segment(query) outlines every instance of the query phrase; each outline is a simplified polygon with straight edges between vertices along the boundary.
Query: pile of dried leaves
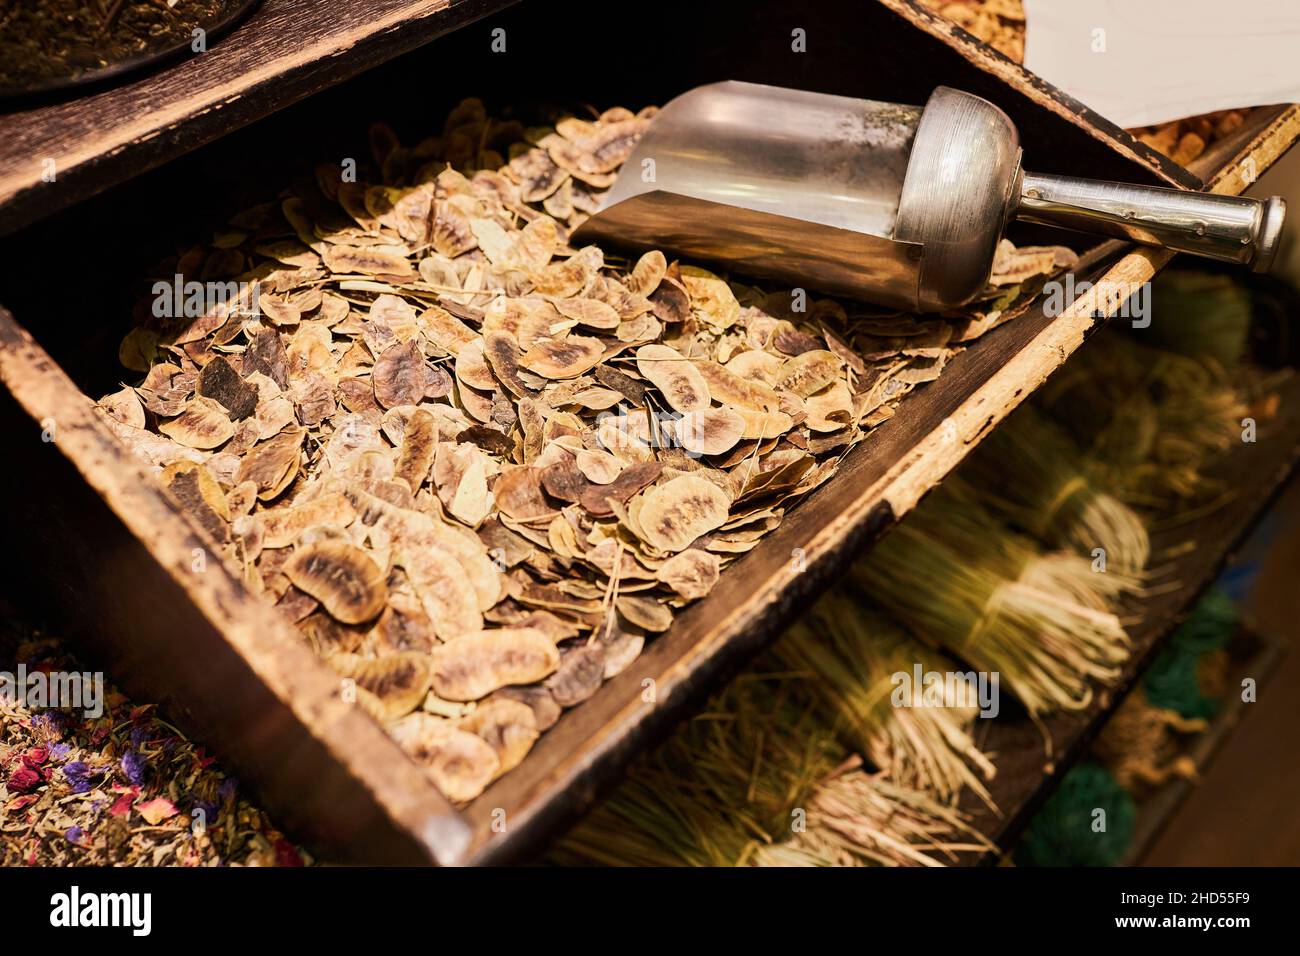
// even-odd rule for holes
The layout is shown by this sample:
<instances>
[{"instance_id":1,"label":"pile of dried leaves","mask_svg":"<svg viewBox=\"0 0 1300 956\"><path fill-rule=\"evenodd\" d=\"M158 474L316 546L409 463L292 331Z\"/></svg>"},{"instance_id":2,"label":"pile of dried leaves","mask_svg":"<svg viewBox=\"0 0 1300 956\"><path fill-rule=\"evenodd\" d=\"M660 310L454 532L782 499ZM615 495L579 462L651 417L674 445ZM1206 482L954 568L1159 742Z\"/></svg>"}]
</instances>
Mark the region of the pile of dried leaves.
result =
<instances>
[{"instance_id":1,"label":"pile of dried leaves","mask_svg":"<svg viewBox=\"0 0 1300 956\"><path fill-rule=\"evenodd\" d=\"M921 0L922 4L961 27L977 39L989 45L1017 63L1024 63L1026 22L1022 0ZM1131 130L1134 135L1153 149L1184 165L1199 157L1210 144L1225 137L1242 124L1248 110L1229 109Z\"/></svg>"},{"instance_id":2,"label":"pile of dried leaves","mask_svg":"<svg viewBox=\"0 0 1300 956\"><path fill-rule=\"evenodd\" d=\"M103 714L91 718L83 711L30 708L20 694L0 696L0 862L4 865L303 865L305 858L257 810L238 797L235 779L221 775L211 757L153 714L153 706L134 706L110 685L104 685ZM55 638L26 632L7 612L0 634L0 670L12 676L22 663L28 673L81 671Z\"/></svg>"},{"instance_id":3,"label":"pile of dried leaves","mask_svg":"<svg viewBox=\"0 0 1300 956\"><path fill-rule=\"evenodd\" d=\"M236 0L24 0L0 5L0 88L10 92L37 89L102 71L139 58L189 44L196 28L211 28L232 12Z\"/></svg>"},{"instance_id":4,"label":"pile of dried leaves","mask_svg":"<svg viewBox=\"0 0 1300 956\"><path fill-rule=\"evenodd\" d=\"M841 456L886 420L912 388L937 377L956 350L1025 307L1047 276L1073 263L1069 249L1002 247L985 297L967 314L944 318L889 314L747 286L649 252L633 263L607 258L599 247L570 248L566 237L592 212L654 113L611 109L590 120L567 117L541 129L490 119L476 99L455 109L440 135L404 148L384 126L371 131L375 170L341 183L339 165L321 165L313 182L233 217L208 246L186 250L162 275L244 283L243 298L177 321L147 318L121 345L122 362L145 377L100 401L105 419L162 479L252 588L272 601L453 801L467 801L522 760L539 734L634 660L647 640L669 628L676 610L708 593L725 567L778 525L789 506L833 475Z\"/></svg>"}]
</instances>

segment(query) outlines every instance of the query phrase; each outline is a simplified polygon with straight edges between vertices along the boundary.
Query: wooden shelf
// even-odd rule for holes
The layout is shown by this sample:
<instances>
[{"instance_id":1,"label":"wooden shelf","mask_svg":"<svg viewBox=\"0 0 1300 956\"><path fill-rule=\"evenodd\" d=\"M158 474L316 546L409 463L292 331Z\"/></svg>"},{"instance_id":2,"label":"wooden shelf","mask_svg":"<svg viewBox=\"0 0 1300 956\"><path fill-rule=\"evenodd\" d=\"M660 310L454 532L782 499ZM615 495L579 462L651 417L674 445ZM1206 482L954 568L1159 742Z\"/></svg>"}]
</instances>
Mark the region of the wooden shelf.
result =
<instances>
[{"instance_id":1,"label":"wooden shelf","mask_svg":"<svg viewBox=\"0 0 1300 956\"><path fill-rule=\"evenodd\" d=\"M1038 728L1026 716L1002 717L992 722L978 740L983 749L993 753L997 772L988 789L1001 812L998 816L969 794L962 803L978 829L1004 850L1012 847L1033 815L1056 787L1064 773L1085 754L1092 740L1153 661L1165 638L1185 618L1203 591L1211 584L1290 477L1300 459L1300 376L1293 376L1280 386L1281 402L1278 417L1260 426L1257 443L1238 447L1212 471L1236 492L1225 505L1197 519L1152 534L1152 566L1159 574L1151 583L1151 594L1130 604L1122 616L1139 621L1130 631L1133 652L1120 680L1111 688L1099 692L1090 706L1082 712L1051 716ZM966 862L992 862L997 854L986 854ZM1044 733L1051 739L1052 755L1045 754Z\"/></svg>"},{"instance_id":2,"label":"wooden shelf","mask_svg":"<svg viewBox=\"0 0 1300 956\"><path fill-rule=\"evenodd\" d=\"M264 0L243 22L204 53L80 98L40 105L0 115L0 235L6 234L164 162L510 4L515 0L367 0L363 2L317 2L313 0ZM44 181L47 159L55 162L55 181Z\"/></svg>"}]
</instances>

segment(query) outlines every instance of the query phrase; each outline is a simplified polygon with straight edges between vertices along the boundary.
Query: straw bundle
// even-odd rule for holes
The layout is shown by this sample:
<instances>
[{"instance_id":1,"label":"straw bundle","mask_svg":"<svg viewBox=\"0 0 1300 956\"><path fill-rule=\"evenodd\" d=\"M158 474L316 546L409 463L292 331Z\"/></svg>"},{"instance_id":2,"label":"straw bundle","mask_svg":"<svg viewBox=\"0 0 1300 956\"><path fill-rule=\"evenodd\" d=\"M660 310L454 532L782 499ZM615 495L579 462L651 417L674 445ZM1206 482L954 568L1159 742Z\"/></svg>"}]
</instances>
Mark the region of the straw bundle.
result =
<instances>
[{"instance_id":1,"label":"straw bundle","mask_svg":"<svg viewBox=\"0 0 1300 956\"><path fill-rule=\"evenodd\" d=\"M836 776L818 786L808 804L808 827L783 843L762 847L755 856L754 866L825 865L848 866L875 865L915 865L936 867L944 864L932 854L983 851L993 846L967 828L959 814L920 791L890 783L884 774L872 775L854 769ZM968 842L954 843L953 835L967 833Z\"/></svg>"},{"instance_id":2,"label":"straw bundle","mask_svg":"<svg viewBox=\"0 0 1300 956\"><path fill-rule=\"evenodd\" d=\"M1252 319L1253 305L1251 292L1232 276L1195 270L1168 269L1152 283L1152 322L1149 328L1133 333L1141 336L1142 343L1167 351L1214 361L1220 368L1231 369L1239 363L1246 352Z\"/></svg>"},{"instance_id":3,"label":"straw bundle","mask_svg":"<svg viewBox=\"0 0 1300 956\"><path fill-rule=\"evenodd\" d=\"M700 715L631 769L627 782L552 849L552 861L569 865L726 866L936 865L934 854L987 848L955 812L930 798L863 773L835 739L834 731L819 720L811 683L785 675L746 674L737 679Z\"/></svg>"},{"instance_id":4,"label":"straw bundle","mask_svg":"<svg viewBox=\"0 0 1300 956\"><path fill-rule=\"evenodd\" d=\"M822 597L805 619L794 625L769 653L776 661L792 670L809 673L817 682L817 693L827 706L827 719L838 728L843 741L889 775L896 783L933 793L944 802L955 800L963 787L969 787L988 803L991 799L980 777L991 778L995 768L970 737L977 709L946 698L941 706L894 706L895 674L911 675L918 664L924 672L951 672L954 665L905 634L900 628L835 588Z\"/></svg>"},{"instance_id":5,"label":"straw bundle","mask_svg":"<svg viewBox=\"0 0 1300 956\"><path fill-rule=\"evenodd\" d=\"M1202 475L1213 458L1240 438L1241 420L1248 410L1238 391L1229 384L1226 369L1212 356L1191 357L1141 346L1124 337L1100 336L1040 392L1039 402L1057 421L1065 424L1092 460L1086 471L1093 482L1131 505L1168 508L1169 499L1187 499L1219 490Z\"/></svg>"},{"instance_id":6,"label":"straw bundle","mask_svg":"<svg viewBox=\"0 0 1300 956\"><path fill-rule=\"evenodd\" d=\"M996 672L1031 713L1040 714L1057 709L1082 709L1091 699L1090 679L1109 684L1128 655L1127 639L1117 617L1106 608L1106 595L1117 587L1118 575L1093 573L1087 560L1074 555L1041 555L1029 540L990 522L964 493L942 485L853 568L850 579L917 637L935 643L986 672Z\"/></svg>"},{"instance_id":7,"label":"straw bundle","mask_svg":"<svg viewBox=\"0 0 1300 956\"><path fill-rule=\"evenodd\" d=\"M1067 431L1037 409L1027 405L989 434L961 467L961 479L972 486L979 501L1001 520L1029 534L1050 548L1066 548L1089 556L1095 548L1105 549L1108 565L1134 575L1145 568L1150 552L1149 536L1140 518L1132 509L1101 489L1087 473L1087 464Z\"/></svg>"}]
</instances>

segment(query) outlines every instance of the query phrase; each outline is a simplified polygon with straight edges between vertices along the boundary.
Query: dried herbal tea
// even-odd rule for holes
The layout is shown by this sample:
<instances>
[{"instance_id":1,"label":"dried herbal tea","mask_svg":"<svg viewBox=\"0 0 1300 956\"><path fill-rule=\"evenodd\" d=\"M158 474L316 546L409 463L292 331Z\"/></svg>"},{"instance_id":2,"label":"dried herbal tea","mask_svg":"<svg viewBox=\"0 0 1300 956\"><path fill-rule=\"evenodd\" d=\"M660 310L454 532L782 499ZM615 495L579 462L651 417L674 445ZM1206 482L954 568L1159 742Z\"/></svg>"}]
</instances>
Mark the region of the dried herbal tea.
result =
<instances>
[{"instance_id":1,"label":"dried herbal tea","mask_svg":"<svg viewBox=\"0 0 1300 956\"><path fill-rule=\"evenodd\" d=\"M311 861L240 795L235 779L222 774L210 756L157 716L152 706L133 704L100 676L85 672L57 638L26 629L0 604L0 670L6 678L0 700L0 864L29 866L108 865L161 866L300 866ZM77 707L46 707L52 701L32 676L57 674L64 687L72 674L83 680Z\"/></svg>"},{"instance_id":2,"label":"dried herbal tea","mask_svg":"<svg viewBox=\"0 0 1300 956\"><path fill-rule=\"evenodd\" d=\"M169 0L160 3L149 0L23 0L5 4L0 16L0 90L15 92L44 89L109 69L120 64L191 43L195 27L211 28L238 9L238 0Z\"/></svg>"},{"instance_id":3,"label":"dried herbal tea","mask_svg":"<svg viewBox=\"0 0 1300 956\"><path fill-rule=\"evenodd\" d=\"M1074 262L1069 250L1001 248L986 294L967 313L942 317L893 314L751 286L649 251L632 262L569 243L655 114L617 109L536 128L490 118L477 100L464 101L438 135L408 148L385 127L372 129L373 165L354 182L326 163L311 181L233 217L208 246L185 250L161 274L196 276L234 292L193 314L150 321L127 335L119 356L143 378L99 402L106 422L149 464L252 589L267 596L451 800L467 801L522 760L540 733L630 665L682 607L707 595L727 566L779 525L790 506L833 475L842 456L893 414L908 391L939 376L955 350L1024 309L1048 276Z\"/></svg>"}]
</instances>

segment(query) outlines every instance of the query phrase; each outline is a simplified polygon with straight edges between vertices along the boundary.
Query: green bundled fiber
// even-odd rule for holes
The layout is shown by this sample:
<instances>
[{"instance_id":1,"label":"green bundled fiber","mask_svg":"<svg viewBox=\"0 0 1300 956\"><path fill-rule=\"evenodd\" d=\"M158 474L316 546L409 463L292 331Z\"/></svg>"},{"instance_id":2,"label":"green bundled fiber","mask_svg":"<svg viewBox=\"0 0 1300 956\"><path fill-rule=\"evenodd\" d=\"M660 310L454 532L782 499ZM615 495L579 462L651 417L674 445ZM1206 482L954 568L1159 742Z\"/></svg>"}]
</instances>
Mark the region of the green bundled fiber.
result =
<instances>
[{"instance_id":1,"label":"green bundled fiber","mask_svg":"<svg viewBox=\"0 0 1300 956\"><path fill-rule=\"evenodd\" d=\"M1098 546L1104 550L1110 567L1135 575L1145 568L1151 549L1146 529L1136 512L1100 488L1070 435L1063 427L1032 406L1024 406L983 440L961 468L959 479L972 485L978 500L1002 520L1027 533L1051 548L1066 548L1089 556Z\"/></svg>"},{"instance_id":2,"label":"green bundled fiber","mask_svg":"<svg viewBox=\"0 0 1300 956\"><path fill-rule=\"evenodd\" d=\"M1171 635L1168 646L1163 650L1146 674L1144 684L1147 699L1154 706L1175 712L1185 718L1211 718L1218 712L1219 702L1204 694L1199 679L1199 669L1205 655L1220 650L1226 646L1238 622L1238 609L1227 595L1216 589L1212 589L1203 596L1185 622Z\"/></svg>"},{"instance_id":3,"label":"green bundled fiber","mask_svg":"<svg viewBox=\"0 0 1300 956\"><path fill-rule=\"evenodd\" d=\"M1075 766L1065 776L1058 790L1044 805L1031 822L1015 853L1016 862L1023 866L1113 866L1121 860L1132 840L1136 814L1134 801L1107 770L1094 763L1086 762ZM1104 830L1098 831L1098 810L1104 810Z\"/></svg>"},{"instance_id":4,"label":"green bundled fiber","mask_svg":"<svg viewBox=\"0 0 1300 956\"><path fill-rule=\"evenodd\" d=\"M1037 404L1071 433L1085 453L1085 472L1094 484L1130 505L1167 508L1171 500L1186 500L1218 489L1202 475L1211 461L1240 437L1240 423L1247 410L1240 394L1226 380L1224 371L1215 360L1147 348L1121 336L1102 335L1087 344L1039 393Z\"/></svg>"},{"instance_id":5,"label":"green bundled fiber","mask_svg":"<svg viewBox=\"0 0 1300 956\"><path fill-rule=\"evenodd\" d=\"M1250 291L1231 276L1195 270L1168 269L1152 283L1152 321L1149 327L1131 333L1145 344L1168 351L1216 362L1223 370L1231 369L1238 365L1246 351L1252 318L1253 305Z\"/></svg>"},{"instance_id":6,"label":"green bundled fiber","mask_svg":"<svg viewBox=\"0 0 1300 956\"><path fill-rule=\"evenodd\" d=\"M983 671L999 673L1001 680L1033 714L1086 707L1092 696L1090 681L1113 682L1128 654L1128 640L1119 621L1106 604L1126 586L1122 573L1094 573L1088 560L1073 554L1041 554L1033 542L989 520L974 501L959 490L942 485L852 568L850 581L914 635L942 647Z\"/></svg>"},{"instance_id":7,"label":"green bundled fiber","mask_svg":"<svg viewBox=\"0 0 1300 956\"><path fill-rule=\"evenodd\" d=\"M819 716L811 683L790 675L744 674L663 745L637 762L614 794L560 841L550 854L553 862L569 865L720 866L940 865L934 854L988 848L954 812L926 795L862 772Z\"/></svg>"},{"instance_id":8,"label":"green bundled fiber","mask_svg":"<svg viewBox=\"0 0 1300 956\"><path fill-rule=\"evenodd\" d=\"M945 700L942 706L895 706L896 675L903 674L910 680L918 664L924 673L947 673L956 670L953 664L904 633L901 629L841 589L831 589L813 607L806 617L791 628L769 652L772 659L790 670L810 674L816 681L818 699L824 701L828 721L838 728L842 741L887 773L893 782L931 792L944 802L953 801L966 786L987 802L991 800L981 778L992 778L995 768L973 741L970 730L979 710L968 702Z\"/></svg>"}]
</instances>

